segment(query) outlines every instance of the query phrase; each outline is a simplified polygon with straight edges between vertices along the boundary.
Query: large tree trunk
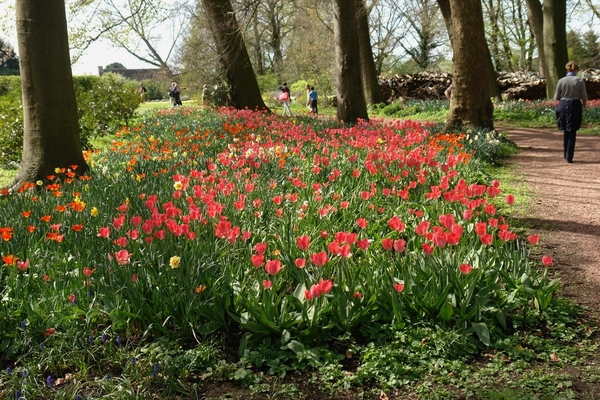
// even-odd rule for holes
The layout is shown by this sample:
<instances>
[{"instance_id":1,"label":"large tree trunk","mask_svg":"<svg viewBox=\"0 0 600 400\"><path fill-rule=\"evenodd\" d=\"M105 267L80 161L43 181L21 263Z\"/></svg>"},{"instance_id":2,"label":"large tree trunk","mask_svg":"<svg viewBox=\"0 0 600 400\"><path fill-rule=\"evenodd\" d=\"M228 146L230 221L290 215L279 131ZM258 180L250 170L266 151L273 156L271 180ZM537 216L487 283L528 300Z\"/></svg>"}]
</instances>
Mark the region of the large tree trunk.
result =
<instances>
[{"instance_id":1,"label":"large tree trunk","mask_svg":"<svg viewBox=\"0 0 600 400\"><path fill-rule=\"evenodd\" d=\"M539 0L526 0L528 20L529 26L531 27L535 40L538 52L538 70L541 76L545 76L545 65L544 44L543 21L544 20L542 6Z\"/></svg>"},{"instance_id":2,"label":"large tree trunk","mask_svg":"<svg viewBox=\"0 0 600 400\"><path fill-rule=\"evenodd\" d=\"M245 45L243 38L240 32L238 23L232 8L230 0L201 0L207 14L208 18L222 65L226 72L232 105L239 109L266 109L258 85Z\"/></svg>"},{"instance_id":3,"label":"large tree trunk","mask_svg":"<svg viewBox=\"0 0 600 400\"><path fill-rule=\"evenodd\" d=\"M55 173L55 168L69 168L76 164L75 173L84 174L89 168L83 157L80 141L77 108L71 69L68 43L67 26L64 0L18 0L16 4L16 19L21 76L24 120L23 147L23 156L15 178L11 185L13 189L20 188L24 183L42 180Z\"/></svg>"},{"instance_id":4,"label":"large tree trunk","mask_svg":"<svg viewBox=\"0 0 600 400\"><path fill-rule=\"evenodd\" d=\"M484 38L485 45L485 49L487 68L489 72L485 85L488 92L489 96L498 100L501 100L501 92L498 84L491 57L491 53L487 43ZM450 0L437 0L438 5L445 23L451 43L454 49L453 39L454 35L453 25L453 15L450 4Z\"/></svg>"},{"instance_id":5,"label":"large tree trunk","mask_svg":"<svg viewBox=\"0 0 600 400\"><path fill-rule=\"evenodd\" d=\"M453 81L452 98L447 122L444 130L468 126L488 128L493 128L493 107L490 97L488 85L492 72L489 65L489 57L481 57L482 54L488 54L484 30L481 0L450 0L453 38L452 42L453 50Z\"/></svg>"},{"instance_id":6,"label":"large tree trunk","mask_svg":"<svg viewBox=\"0 0 600 400\"><path fill-rule=\"evenodd\" d=\"M566 40L566 0L545 0L543 7L543 26L545 67L546 89L547 98L552 100L558 80L565 74L565 66L568 61L568 56Z\"/></svg>"},{"instance_id":7,"label":"large tree trunk","mask_svg":"<svg viewBox=\"0 0 600 400\"><path fill-rule=\"evenodd\" d=\"M358 39L356 25L356 11L354 1L340 0L334 0L334 33L336 44L336 64L338 73L337 96L337 119L346 123L355 124L359 119L368 120L368 116L362 81Z\"/></svg>"},{"instance_id":8,"label":"large tree trunk","mask_svg":"<svg viewBox=\"0 0 600 400\"><path fill-rule=\"evenodd\" d=\"M368 104L377 104L385 101L383 94L380 87L376 70L370 38L370 34L368 20L368 13L363 0L355 0L357 16L357 32L359 44L361 67L361 73L363 88L365 99Z\"/></svg>"}]
</instances>

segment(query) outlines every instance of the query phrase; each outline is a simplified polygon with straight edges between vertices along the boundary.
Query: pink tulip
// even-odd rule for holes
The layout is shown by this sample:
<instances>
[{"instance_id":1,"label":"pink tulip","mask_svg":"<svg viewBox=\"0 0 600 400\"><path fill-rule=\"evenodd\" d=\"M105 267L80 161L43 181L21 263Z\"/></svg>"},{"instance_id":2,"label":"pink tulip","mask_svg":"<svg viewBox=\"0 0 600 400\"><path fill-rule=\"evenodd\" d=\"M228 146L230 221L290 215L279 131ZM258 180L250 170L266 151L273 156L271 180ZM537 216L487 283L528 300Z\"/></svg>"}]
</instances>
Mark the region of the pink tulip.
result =
<instances>
[{"instance_id":1,"label":"pink tulip","mask_svg":"<svg viewBox=\"0 0 600 400\"><path fill-rule=\"evenodd\" d=\"M265 265L265 269L267 273L273 276L277 275L280 271L284 269L282 265L281 264L280 260L268 260Z\"/></svg>"}]
</instances>

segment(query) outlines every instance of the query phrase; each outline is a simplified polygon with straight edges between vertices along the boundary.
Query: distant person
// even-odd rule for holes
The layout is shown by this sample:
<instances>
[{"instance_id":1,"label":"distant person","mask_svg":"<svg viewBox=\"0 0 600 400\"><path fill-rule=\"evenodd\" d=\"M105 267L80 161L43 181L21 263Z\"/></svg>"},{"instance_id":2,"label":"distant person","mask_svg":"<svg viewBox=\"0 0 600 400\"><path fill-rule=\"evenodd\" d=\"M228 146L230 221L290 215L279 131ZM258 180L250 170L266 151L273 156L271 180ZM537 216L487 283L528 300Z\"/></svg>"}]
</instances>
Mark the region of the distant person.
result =
<instances>
[{"instance_id":1,"label":"distant person","mask_svg":"<svg viewBox=\"0 0 600 400\"><path fill-rule=\"evenodd\" d=\"M176 82L173 82L170 89L169 88L168 94L170 98L172 107L180 106L182 105L181 96L180 98L181 92L181 90Z\"/></svg>"},{"instance_id":2,"label":"distant person","mask_svg":"<svg viewBox=\"0 0 600 400\"><path fill-rule=\"evenodd\" d=\"M582 78L576 77L580 67L575 63L570 60L566 65L567 75L559 80L557 84L554 99L559 101L555 111L558 129L564 131L564 158L569 163L573 162L575 144L576 140L576 133L581 127L583 109L586 105L588 98L585 83Z\"/></svg>"},{"instance_id":3,"label":"distant person","mask_svg":"<svg viewBox=\"0 0 600 400\"><path fill-rule=\"evenodd\" d=\"M141 102L143 103L145 100L145 98L147 90L143 85L144 84L140 84L140 86L138 90L138 94Z\"/></svg>"},{"instance_id":4,"label":"distant person","mask_svg":"<svg viewBox=\"0 0 600 400\"><path fill-rule=\"evenodd\" d=\"M445 97L449 100L451 99L452 88L452 84L450 84L444 92Z\"/></svg>"},{"instance_id":5,"label":"distant person","mask_svg":"<svg viewBox=\"0 0 600 400\"><path fill-rule=\"evenodd\" d=\"M285 82L278 88L281 92L279 95L279 99L282 103L284 108L282 115L283 116L285 116L288 111L290 116L294 116L293 115L290 108L290 100L291 94L286 82Z\"/></svg>"},{"instance_id":6,"label":"distant person","mask_svg":"<svg viewBox=\"0 0 600 400\"><path fill-rule=\"evenodd\" d=\"M310 105L311 100L310 99L310 90L311 87L308 83L306 86L306 105L308 109L312 111L312 109Z\"/></svg>"},{"instance_id":7,"label":"distant person","mask_svg":"<svg viewBox=\"0 0 600 400\"><path fill-rule=\"evenodd\" d=\"M318 96L317 91L313 88L315 87L310 87L309 97L310 101L310 103L311 113L318 117Z\"/></svg>"},{"instance_id":8,"label":"distant person","mask_svg":"<svg viewBox=\"0 0 600 400\"><path fill-rule=\"evenodd\" d=\"M201 92L202 98L202 104L204 107L208 107L210 104L210 90L207 84L204 84L202 88L202 94Z\"/></svg>"}]
</instances>

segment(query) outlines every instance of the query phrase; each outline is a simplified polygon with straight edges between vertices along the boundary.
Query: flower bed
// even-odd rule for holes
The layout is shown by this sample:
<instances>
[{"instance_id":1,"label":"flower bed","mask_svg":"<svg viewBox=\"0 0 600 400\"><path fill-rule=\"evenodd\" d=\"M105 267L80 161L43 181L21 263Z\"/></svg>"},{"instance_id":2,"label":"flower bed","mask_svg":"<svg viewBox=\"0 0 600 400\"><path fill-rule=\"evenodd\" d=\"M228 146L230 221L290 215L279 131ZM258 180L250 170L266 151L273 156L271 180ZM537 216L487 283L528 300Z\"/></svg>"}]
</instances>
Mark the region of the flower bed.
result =
<instances>
[{"instance_id":1,"label":"flower bed","mask_svg":"<svg viewBox=\"0 0 600 400\"><path fill-rule=\"evenodd\" d=\"M20 353L33 342L49 348L60 334L76 328L92 343L110 331L124 343L144 333L188 339L218 333L242 333L242 348L273 339L297 355L336 336L374 338L382 326L402 327L428 320L450 326L489 345L490 336L510 328L513 315L534 314L549 307L558 282L548 280L539 260L531 259L528 246L537 244L537 237L521 238L498 212L498 207L515 200L502 192L500 181L484 181L471 152L465 149L466 134L436 135L431 125L407 121L363 123L349 129L327 120L294 120L248 111L221 110L220 115L197 109L165 110L133 128L119 131L110 151L87 153L93 174L77 180L74 166L36 184L42 189L0 199L4 211L0 217L2 266L0 274L3 325L0 329L0 351L8 358ZM552 260L545 256L543 263L550 266Z\"/></svg>"}]
</instances>

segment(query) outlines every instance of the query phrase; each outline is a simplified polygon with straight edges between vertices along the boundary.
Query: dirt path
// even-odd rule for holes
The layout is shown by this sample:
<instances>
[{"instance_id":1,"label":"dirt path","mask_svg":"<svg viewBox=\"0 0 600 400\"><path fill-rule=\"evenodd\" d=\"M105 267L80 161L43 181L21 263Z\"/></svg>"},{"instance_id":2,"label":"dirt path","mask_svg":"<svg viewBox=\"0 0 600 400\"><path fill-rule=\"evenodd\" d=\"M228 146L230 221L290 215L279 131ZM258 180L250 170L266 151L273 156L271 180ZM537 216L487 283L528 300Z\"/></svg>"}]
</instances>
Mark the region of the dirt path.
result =
<instances>
[{"instance_id":1,"label":"dirt path","mask_svg":"<svg viewBox=\"0 0 600 400\"><path fill-rule=\"evenodd\" d=\"M570 164L563 159L563 140L561 132L550 129L504 129L497 129L508 134L508 138L517 144L521 152L510 159L516 173L523 175L524 181L534 193L532 206L520 218L532 226L533 232L540 235L545 254L551 255L554 259L554 264L551 268L562 281L561 293L589 309L589 317L600 324L600 137L577 135L574 163Z\"/></svg>"}]
</instances>

